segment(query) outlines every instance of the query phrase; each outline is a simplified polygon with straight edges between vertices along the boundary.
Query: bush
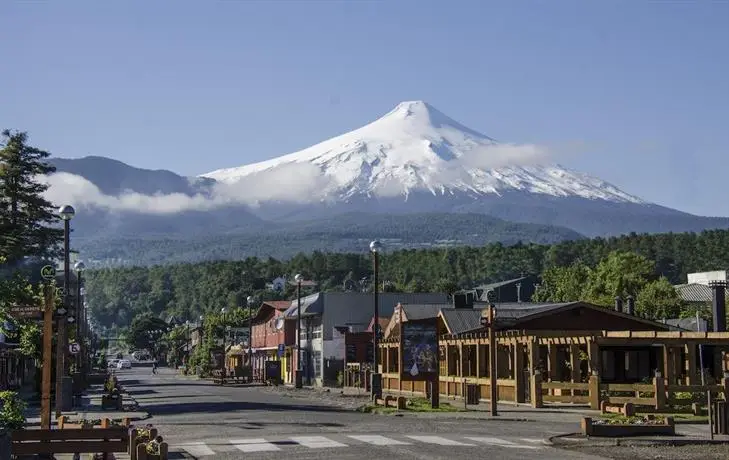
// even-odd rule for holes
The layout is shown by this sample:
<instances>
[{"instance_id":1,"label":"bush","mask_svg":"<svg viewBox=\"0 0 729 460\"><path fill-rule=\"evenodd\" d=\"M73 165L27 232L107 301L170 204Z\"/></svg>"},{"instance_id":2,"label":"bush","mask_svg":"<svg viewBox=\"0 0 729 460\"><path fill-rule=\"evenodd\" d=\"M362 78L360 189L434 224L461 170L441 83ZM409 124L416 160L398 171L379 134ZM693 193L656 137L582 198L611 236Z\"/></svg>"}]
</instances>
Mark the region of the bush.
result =
<instances>
[{"instance_id":1,"label":"bush","mask_svg":"<svg viewBox=\"0 0 729 460\"><path fill-rule=\"evenodd\" d=\"M26 421L25 414L26 404L19 396L17 392L11 391L2 391L0 394L0 402L3 406L0 410L0 427L10 430L15 430L24 428Z\"/></svg>"}]
</instances>

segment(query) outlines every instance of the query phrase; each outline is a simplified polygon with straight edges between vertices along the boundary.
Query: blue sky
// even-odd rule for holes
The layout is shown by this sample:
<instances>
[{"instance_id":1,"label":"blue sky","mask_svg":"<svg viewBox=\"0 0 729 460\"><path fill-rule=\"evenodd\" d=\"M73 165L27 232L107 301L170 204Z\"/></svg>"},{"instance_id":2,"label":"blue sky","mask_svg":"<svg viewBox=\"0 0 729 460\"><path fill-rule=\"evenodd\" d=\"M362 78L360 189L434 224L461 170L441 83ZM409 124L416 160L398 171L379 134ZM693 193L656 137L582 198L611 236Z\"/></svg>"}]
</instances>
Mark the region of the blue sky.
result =
<instances>
[{"instance_id":1,"label":"blue sky","mask_svg":"<svg viewBox=\"0 0 729 460\"><path fill-rule=\"evenodd\" d=\"M117 2L80 1L48 2L5 2L0 10L0 127L29 131L32 142L61 157L108 156L136 166L192 175L282 155L356 128L381 116L402 100L422 99L471 128L502 141L551 146L565 166L596 175L650 201L701 214L729 215L724 184L729 168L729 2L555 1L268 1L137 1Z\"/></svg>"}]
</instances>

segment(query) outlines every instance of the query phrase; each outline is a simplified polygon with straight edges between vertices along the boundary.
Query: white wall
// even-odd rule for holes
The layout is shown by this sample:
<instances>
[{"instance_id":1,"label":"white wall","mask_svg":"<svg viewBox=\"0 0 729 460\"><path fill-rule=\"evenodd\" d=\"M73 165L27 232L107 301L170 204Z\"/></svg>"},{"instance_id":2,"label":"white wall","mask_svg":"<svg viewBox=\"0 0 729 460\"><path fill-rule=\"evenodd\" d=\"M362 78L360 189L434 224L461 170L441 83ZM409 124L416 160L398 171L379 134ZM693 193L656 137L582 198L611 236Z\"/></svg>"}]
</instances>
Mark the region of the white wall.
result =
<instances>
[{"instance_id":1,"label":"white wall","mask_svg":"<svg viewBox=\"0 0 729 460\"><path fill-rule=\"evenodd\" d=\"M699 284L708 285L712 281L727 281L727 275L726 271L710 271L712 272L690 273L687 275L689 284Z\"/></svg>"},{"instance_id":2,"label":"white wall","mask_svg":"<svg viewBox=\"0 0 729 460\"><path fill-rule=\"evenodd\" d=\"M345 356L345 339L344 335L334 328L332 335L332 340L328 340L324 341L323 359L333 359L344 360Z\"/></svg>"}]
</instances>

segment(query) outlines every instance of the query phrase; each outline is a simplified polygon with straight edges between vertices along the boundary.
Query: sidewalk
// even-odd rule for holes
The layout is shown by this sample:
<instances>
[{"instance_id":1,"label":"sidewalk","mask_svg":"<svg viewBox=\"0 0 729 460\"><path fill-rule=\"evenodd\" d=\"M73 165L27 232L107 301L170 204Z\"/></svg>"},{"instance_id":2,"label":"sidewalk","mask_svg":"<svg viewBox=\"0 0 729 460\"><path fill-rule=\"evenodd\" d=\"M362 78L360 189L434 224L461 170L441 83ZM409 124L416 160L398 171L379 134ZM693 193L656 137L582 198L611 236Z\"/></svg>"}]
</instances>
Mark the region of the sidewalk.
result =
<instances>
[{"instance_id":1,"label":"sidewalk","mask_svg":"<svg viewBox=\"0 0 729 460\"><path fill-rule=\"evenodd\" d=\"M137 401L127 393L123 393L123 398L125 410L121 411L102 410L101 405L101 397L103 393L103 385L93 385L87 391L82 394L80 406L71 411L63 412L62 415L66 415L72 420L98 420L106 418L119 420L125 418L129 418L132 422L146 420L150 415L146 412L138 409ZM40 427L40 405L33 405L26 409L28 427ZM52 410L51 419L52 426L56 426L55 414Z\"/></svg>"}]
</instances>

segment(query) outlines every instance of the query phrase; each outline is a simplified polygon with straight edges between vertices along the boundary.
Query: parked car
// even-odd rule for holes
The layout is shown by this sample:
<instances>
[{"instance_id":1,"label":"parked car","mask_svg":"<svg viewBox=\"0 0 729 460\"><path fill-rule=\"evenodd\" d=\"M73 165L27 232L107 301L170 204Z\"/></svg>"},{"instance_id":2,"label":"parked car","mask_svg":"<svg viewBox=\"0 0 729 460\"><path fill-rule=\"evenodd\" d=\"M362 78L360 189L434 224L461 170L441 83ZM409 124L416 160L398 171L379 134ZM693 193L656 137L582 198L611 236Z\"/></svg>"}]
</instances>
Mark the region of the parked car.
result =
<instances>
[{"instance_id":1,"label":"parked car","mask_svg":"<svg viewBox=\"0 0 729 460\"><path fill-rule=\"evenodd\" d=\"M132 367L131 363L129 360L123 359L117 363L117 368L120 369L131 369Z\"/></svg>"},{"instance_id":2,"label":"parked car","mask_svg":"<svg viewBox=\"0 0 729 460\"><path fill-rule=\"evenodd\" d=\"M117 368L118 364L120 360L118 359L112 359L108 361L108 368Z\"/></svg>"}]
</instances>

